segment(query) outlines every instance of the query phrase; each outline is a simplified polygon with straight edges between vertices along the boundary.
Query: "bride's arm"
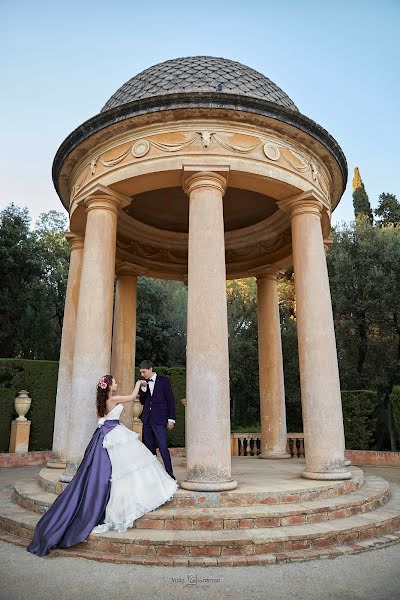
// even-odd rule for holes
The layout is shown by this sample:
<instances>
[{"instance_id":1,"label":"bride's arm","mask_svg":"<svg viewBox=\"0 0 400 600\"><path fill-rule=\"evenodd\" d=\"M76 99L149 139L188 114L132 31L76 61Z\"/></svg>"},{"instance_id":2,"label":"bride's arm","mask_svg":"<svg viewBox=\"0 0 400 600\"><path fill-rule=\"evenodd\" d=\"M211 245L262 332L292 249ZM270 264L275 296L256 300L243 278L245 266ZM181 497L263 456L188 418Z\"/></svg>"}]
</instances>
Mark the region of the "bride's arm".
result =
<instances>
[{"instance_id":1,"label":"bride's arm","mask_svg":"<svg viewBox=\"0 0 400 600\"><path fill-rule=\"evenodd\" d=\"M109 399L113 403L121 403L130 402L137 399L140 387L141 386L143 382L142 380L138 380L136 383L134 388L131 394L122 396L122 395L114 395Z\"/></svg>"}]
</instances>

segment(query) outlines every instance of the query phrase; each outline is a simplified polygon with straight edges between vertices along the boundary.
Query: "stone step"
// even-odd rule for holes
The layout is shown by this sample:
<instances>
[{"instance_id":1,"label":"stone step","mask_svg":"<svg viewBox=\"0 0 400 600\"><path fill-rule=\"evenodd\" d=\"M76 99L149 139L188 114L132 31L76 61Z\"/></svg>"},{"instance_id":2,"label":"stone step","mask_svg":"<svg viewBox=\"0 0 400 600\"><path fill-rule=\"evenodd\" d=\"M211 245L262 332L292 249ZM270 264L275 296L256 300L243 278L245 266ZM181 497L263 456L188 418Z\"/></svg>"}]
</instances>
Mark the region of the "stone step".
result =
<instances>
[{"instance_id":1,"label":"stone step","mask_svg":"<svg viewBox=\"0 0 400 600\"><path fill-rule=\"evenodd\" d=\"M82 553L90 552L103 553L111 560L110 556L129 555L145 556L163 564L162 559L171 557L186 559L218 557L265 555L271 553L278 554L296 551L313 551L345 544L359 544L372 538L387 536L400 527L400 486L390 485L391 497L387 504L376 509L350 517L311 524L293 525L271 528L227 529L207 531L187 530L130 529L122 535L114 531L99 535L91 535L87 542L75 546L71 551ZM0 495L0 528L4 533L31 540L34 527L40 516L12 502L12 487Z\"/></svg>"},{"instance_id":2,"label":"stone step","mask_svg":"<svg viewBox=\"0 0 400 600\"><path fill-rule=\"evenodd\" d=\"M91 551L81 551L72 549L55 551L54 555L69 556L79 556L87 559L105 562L177 567L188 566L192 567L243 566L267 565L286 562L303 562L309 560L332 558L350 554L355 554L391 545L400 542L400 528L389 534L376 537L354 543L340 544L335 546L279 552L271 552L262 554L242 555L174 557L175 556L149 556L123 553L119 554Z\"/></svg>"},{"instance_id":3,"label":"stone step","mask_svg":"<svg viewBox=\"0 0 400 600\"><path fill-rule=\"evenodd\" d=\"M286 562L303 562L309 560L332 558L350 554L355 554L391 545L400 542L400 528L392 533L351 544L343 544L330 547L309 550L307 549L275 553L257 554L246 556L237 556L197 557L152 556L129 554L117 554L102 552L77 550L73 548L65 550L54 550L52 556L58 556L80 557L101 562L110 562L120 564L133 564L176 567L181 566L200 567L235 566L246 566L267 565ZM11 544L26 547L27 539L5 533L0 530L0 539Z\"/></svg>"},{"instance_id":4,"label":"stone step","mask_svg":"<svg viewBox=\"0 0 400 600\"><path fill-rule=\"evenodd\" d=\"M385 504L389 498L389 484L382 478L371 476L365 478L363 487L346 495L308 501L303 503L247 505L243 507L222 506L218 507L172 507L168 503L138 519L134 525L136 529L201 530L212 530L246 528L277 527L313 523L348 517L363 512L367 512ZM15 483L14 499L17 504L35 512L44 513L56 498L55 494L45 492L36 479L26 480Z\"/></svg>"},{"instance_id":5,"label":"stone step","mask_svg":"<svg viewBox=\"0 0 400 600\"><path fill-rule=\"evenodd\" d=\"M315 481L301 478L300 474L305 465L303 460L287 461L287 465L278 465L264 464L274 462L241 457L238 475L240 483L236 489L224 492L197 492L179 489L174 496L168 503L169 507L189 508L194 507L214 507L231 506L236 507L249 505L302 503L306 501L345 495L362 487L364 480L364 475L361 469L351 466L352 479L341 481L331 481L323 480ZM39 472L39 483L45 492L60 493L65 485L59 481L59 470L44 468ZM175 465L178 482L184 477L184 471L178 469ZM279 469L278 473L274 473L274 468Z\"/></svg>"}]
</instances>

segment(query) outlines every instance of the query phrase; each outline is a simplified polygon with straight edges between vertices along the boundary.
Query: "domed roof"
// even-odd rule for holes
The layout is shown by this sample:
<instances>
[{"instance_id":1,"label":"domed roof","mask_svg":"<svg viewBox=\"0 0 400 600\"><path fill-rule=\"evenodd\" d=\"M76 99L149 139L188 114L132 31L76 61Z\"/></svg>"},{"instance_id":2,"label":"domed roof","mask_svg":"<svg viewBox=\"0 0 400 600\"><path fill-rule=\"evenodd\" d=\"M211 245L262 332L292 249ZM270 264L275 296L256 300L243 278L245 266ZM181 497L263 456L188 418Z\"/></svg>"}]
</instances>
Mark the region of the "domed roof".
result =
<instances>
[{"instance_id":1,"label":"domed roof","mask_svg":"<svg viewBox=\"0 0 400 600\"><path fill-rule=\"evenodd\" d=\"M253 69L240 63L228 59L206 56L193 56L173 59L151 66L133 77L114 93L101 110L103 112L139 99L172 94L206 92L220 94L232 94L262 99L292 110L298 112L297 108L291 99L280 88L264 75Z\"/></svg>"}]
</instances>

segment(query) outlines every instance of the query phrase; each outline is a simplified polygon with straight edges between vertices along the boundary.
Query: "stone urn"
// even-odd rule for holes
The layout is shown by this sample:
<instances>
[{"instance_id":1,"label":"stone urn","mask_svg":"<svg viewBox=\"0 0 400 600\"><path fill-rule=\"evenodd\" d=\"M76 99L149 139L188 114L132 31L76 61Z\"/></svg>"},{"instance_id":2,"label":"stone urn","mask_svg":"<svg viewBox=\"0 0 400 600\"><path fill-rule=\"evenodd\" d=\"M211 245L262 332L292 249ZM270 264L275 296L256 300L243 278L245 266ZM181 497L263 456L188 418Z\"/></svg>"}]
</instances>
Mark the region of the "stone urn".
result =
<instances>
[{"instance_id":1,"label":"stone urn","mask_svg":"<svg viewBox=\"0 0 400 600\"><path fill-rule=\"evenodd\" d=\"M17 421L27 421L25 416L29 410L31 405L31 399L28 395L28 390L21 390L18 395L15 399L15 409L18 415Z\"/></svg>"},{"instance_id":2,"label":"stone urn","mask_svg":"<svg viewBox=\"0 0 400 600\"><path fill-rule=\"evenodd\" d=\"M144 407L143 406L140 402L133 402L133 419L134 421L138 421L140 416L142 413Z\"/></svg>"}]
</instances>

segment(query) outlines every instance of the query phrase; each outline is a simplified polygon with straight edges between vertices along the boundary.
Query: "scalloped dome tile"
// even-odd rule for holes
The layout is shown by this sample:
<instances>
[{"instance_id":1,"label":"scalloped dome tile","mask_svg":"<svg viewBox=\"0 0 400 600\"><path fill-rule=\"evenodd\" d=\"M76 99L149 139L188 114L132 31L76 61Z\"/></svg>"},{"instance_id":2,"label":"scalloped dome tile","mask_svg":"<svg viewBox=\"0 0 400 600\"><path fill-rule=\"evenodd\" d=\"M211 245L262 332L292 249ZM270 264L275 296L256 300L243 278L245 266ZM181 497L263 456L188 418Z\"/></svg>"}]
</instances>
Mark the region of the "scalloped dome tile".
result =
<instances>
[{"instance_id":1,"label":"scalloped dome tile","mask_svg":"<svg viewBox=\"0 0 400 600\"><path fill-rule=\"evenodd\" d=\"M292 110L298 112L298 109L284 91L264 75L253 69L238 62L227 59L207 56L195 56L173 59L154 65L134 76L116 91L106 103L100 112L103 112L140 99L182 92L202 92L229 93L263 99Z\"/></svg>"}]
</instances>

